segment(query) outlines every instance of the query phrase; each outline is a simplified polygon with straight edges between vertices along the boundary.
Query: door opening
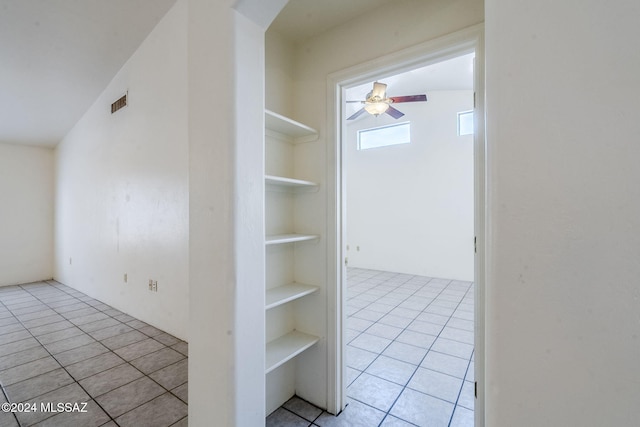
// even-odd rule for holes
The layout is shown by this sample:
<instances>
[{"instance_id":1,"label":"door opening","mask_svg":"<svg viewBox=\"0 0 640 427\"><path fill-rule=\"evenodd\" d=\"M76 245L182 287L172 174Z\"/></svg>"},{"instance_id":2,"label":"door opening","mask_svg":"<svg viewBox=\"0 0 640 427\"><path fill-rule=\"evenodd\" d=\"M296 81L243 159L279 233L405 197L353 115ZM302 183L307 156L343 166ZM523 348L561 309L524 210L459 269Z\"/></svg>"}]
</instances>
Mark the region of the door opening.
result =
<instances>
[{"instance_id":1,"label":"door opening","mask_svg":"<svg viewBox=\"0 0 640 427\"><path fill-rule=\"evenodd\" d=\"M373 64L365 64L330 76L329 89L335 102L330 115L334 120L337 144L329 149L335 170L335 225L335 240L336 314L331 330L336 332L334 368L336 391L329 399L337 412L345 408L347 397L357 406L362 404L377 411L380 420L398 418L418 424L423 420L410 417L402 408L433 403L440 406L438 422L449 425L454 416L474 420L476 426L483 426L483 392L474 400L477 380L482 384L484 252L480 243L484 241L484 151L482 93L482 28L475 28L378 60ZM425 79L427 99L433 96L432 102L393 105L403 118L364 115L348 125L346 118L355 114L348 101L361 95L374 80L387 83L387 96L423 93L419 88L409 89L400 77L419 74L419 70L434 74L434 70L465 61L472 67L469 88L443 87L447 83ZM407 124L411 141L402 140L397 146L378 148L392 140L388 128L400 123ZM472 135L460 127L460 119L468 119L470 110L475 123ZM453 125L451 137L444 142L441 129ZM382 144L370 136L378 129L384 134ZM444 80L454 81L452 69L442 73ZM466 211L451 192L467 200ZM442 383L438 390L430 390L428 384ZM428 150L417 155L418 142ZM420 168L420 158L433 162ZM439 144L421 142L437 137ZM467 167L465 172L464 145L466 141ZM431 243L441 237L439 248ZM444 180L435 185L434 175ZM369 141L357 140L366 133ZM441 212L447 211L456 213L448 217ZM451 112L451 120L442 118Z\"/></svg>"},{"instance_id":2,"label":"door opening","mask_svg":"<svg viewBox=\"0 0 640 427\"><path fill-rule=\"evenodd\" d=\"M347 257L345 345L345 383L349 399L366 404L371 417L393 420L399 419L418 425L449 425L451 421L473 424L474 376L472 363L474 338L473 312L474 246L474 217L473 132L460 125L459 118L473 110L473 52L461 56L379 79L386 84L386 99L392 100L393 113L363 114L358 101L371 87L371 82L347 89L343 121L343 177L345 185L343 213ZM437 410L428 407L437 402Z\"/></svg>"}]
</instances>

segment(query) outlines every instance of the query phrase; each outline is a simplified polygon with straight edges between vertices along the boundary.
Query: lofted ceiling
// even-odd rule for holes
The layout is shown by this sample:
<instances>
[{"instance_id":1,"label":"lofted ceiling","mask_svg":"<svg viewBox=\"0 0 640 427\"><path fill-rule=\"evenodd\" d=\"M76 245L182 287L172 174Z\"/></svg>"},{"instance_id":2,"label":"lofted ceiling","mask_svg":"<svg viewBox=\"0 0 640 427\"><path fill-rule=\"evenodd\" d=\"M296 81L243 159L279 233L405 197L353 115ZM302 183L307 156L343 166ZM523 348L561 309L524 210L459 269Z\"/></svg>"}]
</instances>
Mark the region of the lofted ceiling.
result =
<instances>
[{"instance_id":1,"label":"lofted ceiling","mask_svg":"<svg viewBox=\"0 0 640 427\"><path fill-rule=\"evenodd\" d=\"M50 147L55 146L82 116L141 43L177 0L0 0L0 142Z\"/></svg>"},{"instance_id":2,"label":"lofted ceiling","mask_svg":"<svg viewBox=\"0 0 640 427\"><path fill-rule=\"evenodd\" d=\"M177 0L0 0L0 143L54 147L78 121L155 26ZM392 0L291 0L273 25L281 34L296 40L303 40L318 34Z\"/></svg>"},{"instance_id":3,"label":"lofted ceiling","mask_svg":"<svg viewBox=\"0 0 640 427\"><path fill-rule=\"evenodd\" d=\"M0 0L0 143L54 147L78 121L155 26L177 0ZM370 11L397 0L290 0L270 28L290 39L299 42L320 34ZM393 81L389 78L385 82L390 83L389 93L414 92L418 90Z\"/></svg>"}]
</instances>

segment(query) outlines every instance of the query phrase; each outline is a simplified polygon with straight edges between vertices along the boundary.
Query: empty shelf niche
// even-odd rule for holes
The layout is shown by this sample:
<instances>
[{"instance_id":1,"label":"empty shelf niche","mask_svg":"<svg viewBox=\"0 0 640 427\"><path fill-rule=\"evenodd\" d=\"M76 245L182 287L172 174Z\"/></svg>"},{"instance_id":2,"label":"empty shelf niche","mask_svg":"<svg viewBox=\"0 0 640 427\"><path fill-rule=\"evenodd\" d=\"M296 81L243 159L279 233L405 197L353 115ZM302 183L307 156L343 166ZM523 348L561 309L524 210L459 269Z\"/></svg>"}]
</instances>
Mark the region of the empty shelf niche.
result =
<instances>
[{"instance_id":1,"label":"empty shelf niche","mask_svg":"<svg viewBox=\"0 0 640 427\"><path fill-rule=\"evenodd\" d=\"M319 341L319 337L294 330L266 344L266 372L267 374L298 355Z\"/></svg>"},{"instance_id":2,"label":"empty shelf niche","mask_svg":"<svg viewBox=\"0 0 640 427\"><path fill-rule=\"evenodd\" d=\"M315 129L274 112L265 109L265 123L267 133L271 132L275 132L277 137L281 137L293 144L315 141L318 137L318 133Z\"/></svg>"},{"instance_id":3,"label":"empty shelf niche","mask_svg":"<svg viewBox=\"0 0 640 427\"><path fill-rule=\"evenodd\" d=\"M266 236L265 244L269 245L292 243L319 239L319 235L312 235L292 233L290 234L286 234L272 235Z\"/></svg>"},{"instance_id":4,"label":"empty shelf niche","mask_svg":"<svg viewBox=\"0 0 640 427\"><path fill-rule=\"evenodd\" d=\"M317 189L317 183L309 181L301 180L290 178L278 176L270 175L265 175L265 182L268 189L283 189L292 191L301 190L310 190Z\"/></svg>"},{"instance_id":5,"label":"empty shelf niche","mask_svg":"<svg viewBox=\"0 0 640 427\"><path fill-rule=\"evenodd\" d=\"M303 297L317 291L320 287L303 284L295 283L284 285L273 288L266 291L266 305L265 309L268 310Z\"/></svg>"}]
</instances>

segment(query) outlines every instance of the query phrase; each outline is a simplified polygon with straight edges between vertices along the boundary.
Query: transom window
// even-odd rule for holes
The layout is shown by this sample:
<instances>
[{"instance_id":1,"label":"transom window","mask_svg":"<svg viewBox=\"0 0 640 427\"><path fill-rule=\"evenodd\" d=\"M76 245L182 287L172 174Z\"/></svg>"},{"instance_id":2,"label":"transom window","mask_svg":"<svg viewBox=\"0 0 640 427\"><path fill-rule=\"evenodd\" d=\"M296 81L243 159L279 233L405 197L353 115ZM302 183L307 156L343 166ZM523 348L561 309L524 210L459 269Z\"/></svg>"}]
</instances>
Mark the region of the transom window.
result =
<instances>
[{"instance_id":1,"label":"transom window","mask_svg":"<svg viewBox=\"0 0 640 427\"><path fill-rule=\"evenodd\" d=\"M472 135L474 131L473 111L467 111L463 112L459 112L457 115L458 120L458 135L461 136L468 135Z\"/></svg>"},{"instance_id":2,"label":"transom window","mask_svg":"<svg viewBox=\"0 0 640 427\"><path fill-rule=\"evenodd\" d=\"M410 122L404 122L402 123L373 128L360 130L358 132L358 150L363 150L388 146L411 143L410 132Z\"/></svg>"}]
</instances>

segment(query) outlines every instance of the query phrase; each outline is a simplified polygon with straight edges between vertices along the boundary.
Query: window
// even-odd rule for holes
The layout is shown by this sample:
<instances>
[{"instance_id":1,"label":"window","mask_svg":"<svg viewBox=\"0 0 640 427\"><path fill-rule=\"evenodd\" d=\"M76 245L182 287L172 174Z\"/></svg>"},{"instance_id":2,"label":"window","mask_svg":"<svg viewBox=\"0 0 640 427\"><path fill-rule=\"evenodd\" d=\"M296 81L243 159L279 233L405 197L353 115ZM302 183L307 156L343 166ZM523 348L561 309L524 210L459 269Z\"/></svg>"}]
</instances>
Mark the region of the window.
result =
<instances>
[{"instance_id":1,"label":"window","mask_svg":"<svg viewBox=\"0 0 640 427\"><path fill-rule=\"evenodd\" d=\"M358 131L358 150L363 150L388 146L410 143L410 122L403 122L405 123L396 124L380 127L361 130Z\"/></svg>"},{"instance_id":2,"label":"window","mask_svg":"<svg viewBox=\"0 0 640 427\"><path fill-rule=\"evenodd\" d=\"M458 135L460 136L469 135L473 135L474 131L473 111L468 111L464 112L460 112L457 114L458 118Z\"/></svg>"}]
</instances>

